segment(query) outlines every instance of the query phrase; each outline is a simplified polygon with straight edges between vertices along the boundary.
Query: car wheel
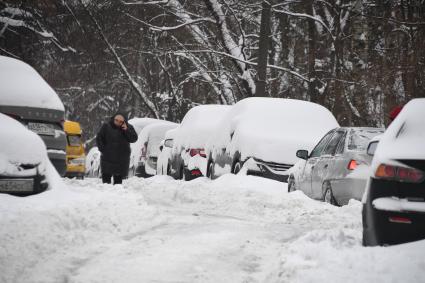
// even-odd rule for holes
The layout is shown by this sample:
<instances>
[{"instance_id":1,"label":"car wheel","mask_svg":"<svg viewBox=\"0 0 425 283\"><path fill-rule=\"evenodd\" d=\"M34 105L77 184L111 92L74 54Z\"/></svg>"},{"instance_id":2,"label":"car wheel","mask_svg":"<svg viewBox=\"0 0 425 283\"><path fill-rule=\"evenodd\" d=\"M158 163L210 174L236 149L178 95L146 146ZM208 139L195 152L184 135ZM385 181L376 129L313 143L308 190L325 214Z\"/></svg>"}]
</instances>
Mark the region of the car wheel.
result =
<instances>
[{"instance_id":1,"label":"car wheel","mask_svg":"<svg viewBox=\"0 0 425 283\"><path fill-rule=\"evenodd\" d=\"M333 195L331 184L329 182L325 182L323 186L324 187L323 200L325 202L333 205L337 205L337 203Z\"/></svg>"},{"instance_id":2,"label":"car wheel","mask_svg":"<svg viewBox=\"0 0 425 283\"><path fill-rule=\"evenodd\" d=\"M288 187L288 193L291 192L296 191L296 186L295 181L293 176L290 176L288 180L288 184L287 189Z\"/></svg>"},{"instance_id":3,"label":"car wheel","mask_svg":"<svg viewBox=\"0 0 425 283\"><path fill-rule=\"evenodd\" d=\"M240 171L242 167L242 165L240 161L237 161L234 166L233 172L234 174L238 174Z\"/></svg>"},{"instance_id":4,"label":"car wheel","mask_svg":"<svg viewBox=\"0 0 425 283\"><path fill-rule=\"evenodd\" d=\"M184 175L184 180L187 181L188 181L192 180L191 171L186 168L183 169Z\"/></svg>"},{"instance_id":5,"label":"car wheel","mask_svg":"<svg viewBox=\"0 0 425 283\"><path fill-rule=\"evenodd\" d=\"M179 179L182 180L184 179L184 166L181 166L179 173Z\"/></svg>"},{"instance_id":6,"label":"car wheel","mask_svg":"<svg viewBox=\"0 0 425 283\"><path fill-rule=\"evenodd\" d=\"M211 161L208 166L207 178L208 176L211 179L215 178L214 177L214 171L215 163L212 161Z\"/></svg>"}]
</instances>

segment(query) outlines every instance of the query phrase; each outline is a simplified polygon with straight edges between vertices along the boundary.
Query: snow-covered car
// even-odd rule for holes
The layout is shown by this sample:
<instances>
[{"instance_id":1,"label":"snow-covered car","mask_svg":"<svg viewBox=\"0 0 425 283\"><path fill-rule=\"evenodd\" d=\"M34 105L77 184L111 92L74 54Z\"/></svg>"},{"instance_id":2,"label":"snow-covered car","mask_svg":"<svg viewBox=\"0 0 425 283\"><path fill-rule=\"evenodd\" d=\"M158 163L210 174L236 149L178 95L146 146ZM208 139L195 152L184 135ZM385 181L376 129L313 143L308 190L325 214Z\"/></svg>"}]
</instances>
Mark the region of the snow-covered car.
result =
<instances>
[{"instance_id":1,"label":"snow-covered car","mask_svg":"<svg viewBox=\"0 0 425 283\"><path fill-rule=\"evenodd\" d=\"M48 188L48 182L46 177L46 173L48 158L45 144L39 136L26 128L20 123L9 117L0 113L0 193L7 193L19 195L27 195L42 192Z\"/></svg>"},{"instance_id":2,"label":"snow-covered car","mask_svg":"<svg viewBox=\"0 0 425 283\"><path fill-rule=\"evenodd\" d=\"M40 136L46 145L49 158L56 169L62 177L66 171L66 136L63 129L64 115L64 106L56 93L36 71L29 65L19 60L4 56L0 56L0 112L9 116L15 119Z\"/></svg>"},{"instance_id":3,"label":"snow-covered car","mask_svg":"<svg viewBox=\"0 0 425 283\"><path fill-rule=\"evenodd\" d=\"M342 127L332 130L323 137L310 154L307 150L301 150L297 151L297 156L305 161L296 174L290 173L288 180L288 191L301 190L308 196L315 199L322 200L335 205L344 205L348 203L350 199L354 199L361 200L370 168L372 157L367 154L367 148L371 139L382 134L385 130L381 128L355 127Z\"/></svg>"},{"instance_id":4,"label":"snow-covered car","mask_svg":"<svg viewBox=\"0 0 425 283\"><path fill-rule=\"evenodd\" d=\"M154 123L147 126L140 132L138 139L134 147L136 151L135 156L137 163L135 174L135 176L140 177L149 177L155 175L157 170L157 165L158 157L160 153L160 143L164 138L166 132L177 127L178 124L166 121L159 123Z\"/></svg>"},{"instance_id":5,"label":"snow-covered car","mask_svg":"<svg viewBox=\"0 0 425 283\"><path fill-rule=\"evenodd\" d=\"M89 151L86 156L86 166L85 164L86 172L86 177L94 177L96 178L101 176L100 159L101 154L98 148L99 147L92 147Z\"/></svg>"},{"instance_id":6,"label":"snow-covered car","mask_svg":"<svg viewBox=\"0 0 425 283\"><path fill-rule=\"evenodd\" d=\"M151 118L140 118L136 117L128 120L129 124L131 124L134 128L137 134L140 135L140 134L145 127L151 124L164 122L164 120L162 120ZM140 152L140 148L138 147L137 142L135 143L130 143L131 154L130 155L129 172L129 176L135 176L137 164L138 164L138 156Z\"/></svg>"},{"instance_id":7,"label":"snow-covered car","mask_svg":"<svg viewBox=\"0 0 425 283\"><path fill-rule=\"evenodd\" d=\"M362 200L363 204L363 244L367 246L382 245L389 245L425 239L425 104L425 98L411 99L381 137L372 161L371 174Z\"/></svg>"},{"instance_id":8,"label":"snow-covered car","mask_svg":"<svg viewBox=\"0 0 425 283\"><path fill-rule=\"evenodd\" d=\"M170 166L169 164L171 159L172 153L173 142L174 138L174 134L176 133L176 129L172 129L172 130L167 131L164 138L165 138L160 144L160 152L158 156L157 167L157 175L169 175L170 170Z\"/></svg>"},{"instance_id":9,"label":"snow-covered car","mask_svg":"<svg viewBox=\"0 0 425 283\"><path fill-rule=\"evenodd\" d=\"M207 160L205 150L208 140L214 133L221 119L227 114L231 107L226 105L201 105L192 108L187 112L180 125L176 130L174 138L171 156L169 174L176 179L182 179L189 180L206 175L207 167Z\"/></svg>"},{"instance_id":10,"label":"snow-covered car","mask_svg":"<svg viewBox=\"0 0 425 283\"><path fill-rule=\"evenodd\" d=\"M329 110L317 104L310 102L290 99L253 97L242 100L235 104L219 124L214 134L212 134L207 146L208 162L207 176L215 178L226 173L237 173L244 167L248 174L257 175L281 181L286 181L288 176L286 171L294 165L298 160L296 156L296 150L301 147L311 150L324 134L339 126L335 118Z\"/></svg>"}]
</instances>

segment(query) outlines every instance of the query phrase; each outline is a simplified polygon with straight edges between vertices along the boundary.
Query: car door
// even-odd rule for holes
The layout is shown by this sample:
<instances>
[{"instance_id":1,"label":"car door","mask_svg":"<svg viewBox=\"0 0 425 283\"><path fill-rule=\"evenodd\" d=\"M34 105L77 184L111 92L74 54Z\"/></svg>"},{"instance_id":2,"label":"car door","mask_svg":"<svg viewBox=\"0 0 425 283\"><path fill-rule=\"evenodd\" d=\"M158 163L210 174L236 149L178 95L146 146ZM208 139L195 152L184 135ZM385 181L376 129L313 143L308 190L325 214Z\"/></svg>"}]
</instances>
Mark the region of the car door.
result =
<instances>
[{"instance_id":1,"label":"car door","mask_svg":"<svg viewBox=\"0 0 425 283\"><path fill-rule=\"evenodd\" d=\"M312 169L312 179L311 183L312 197L316 199L322 199L323 195L322 188L323 181L328 177L328 175L331 171L332 166L335 156L336 151L340 142L345 134L345 130L341 129L337 129L332 135L329 141L326 145L324 149L321 153L315 165Z\"/></svg>"},{"instance_id":2,"label":"car door","mask_svg":"<svg viewBox=\"0 0 425 283\"><path fill-rule=\"evenodd\" d=\"M311 196L312 191L311 190L312 172L318 161L321 154L321 153L329 141L335 130L331 130L333 131L328 132L319 142L313 150L306 161L305 165L304 170L299 179L300 181L299 186L300 190L304 192L306 195Z\"/></svg>"}]
</instances>

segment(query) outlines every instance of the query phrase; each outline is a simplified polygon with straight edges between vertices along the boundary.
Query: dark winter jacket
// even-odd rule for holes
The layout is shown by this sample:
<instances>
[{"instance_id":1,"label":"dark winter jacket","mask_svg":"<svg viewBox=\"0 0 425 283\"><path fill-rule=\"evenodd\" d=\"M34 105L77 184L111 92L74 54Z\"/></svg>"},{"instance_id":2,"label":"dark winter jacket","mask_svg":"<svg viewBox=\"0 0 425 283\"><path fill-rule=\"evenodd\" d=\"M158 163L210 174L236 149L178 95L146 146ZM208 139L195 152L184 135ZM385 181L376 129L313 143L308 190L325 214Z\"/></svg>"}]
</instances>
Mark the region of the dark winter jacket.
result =
<instances>
[{"instance_id":1,"label":"dark winter jacket","mask_svg":"<svg viewBox=\"0 0 425 283\"><path fill-rule=\"evenodd\" d=\"M124 122L128 125L126 131L116 126L113 120L117 114L127 117L122 114L118 113L112 117L109 122L104 123L97 135L96 139L97 145L101 154L101 167L102 173L116 175L120 175L125 178L128 174L130 155L130 143L137 142L138 136L132 125L128 124L126 117Z\"/></svg>"}]
</instances>

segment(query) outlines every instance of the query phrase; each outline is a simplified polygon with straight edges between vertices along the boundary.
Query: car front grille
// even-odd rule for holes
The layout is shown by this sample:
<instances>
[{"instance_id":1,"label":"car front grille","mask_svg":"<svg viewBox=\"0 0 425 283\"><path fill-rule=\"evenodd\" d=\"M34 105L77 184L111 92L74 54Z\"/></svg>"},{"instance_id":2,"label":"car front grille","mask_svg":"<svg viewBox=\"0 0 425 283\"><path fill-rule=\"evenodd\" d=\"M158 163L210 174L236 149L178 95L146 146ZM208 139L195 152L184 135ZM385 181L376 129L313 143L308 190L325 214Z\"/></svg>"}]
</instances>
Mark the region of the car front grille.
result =
<instances>
[{"instance_id":1,"label":"car front grille","mask_svg":"<svg viewBox=\"0 0 425 283\"><path fill-rule=\"evenodd\" d=\"M278 163L274 162L270 162L257 159L254 160L258 163L257 164L263 165L274 171L282 172L286 171L294 165L288 164Z\"/></svg>"}]
</instances>

